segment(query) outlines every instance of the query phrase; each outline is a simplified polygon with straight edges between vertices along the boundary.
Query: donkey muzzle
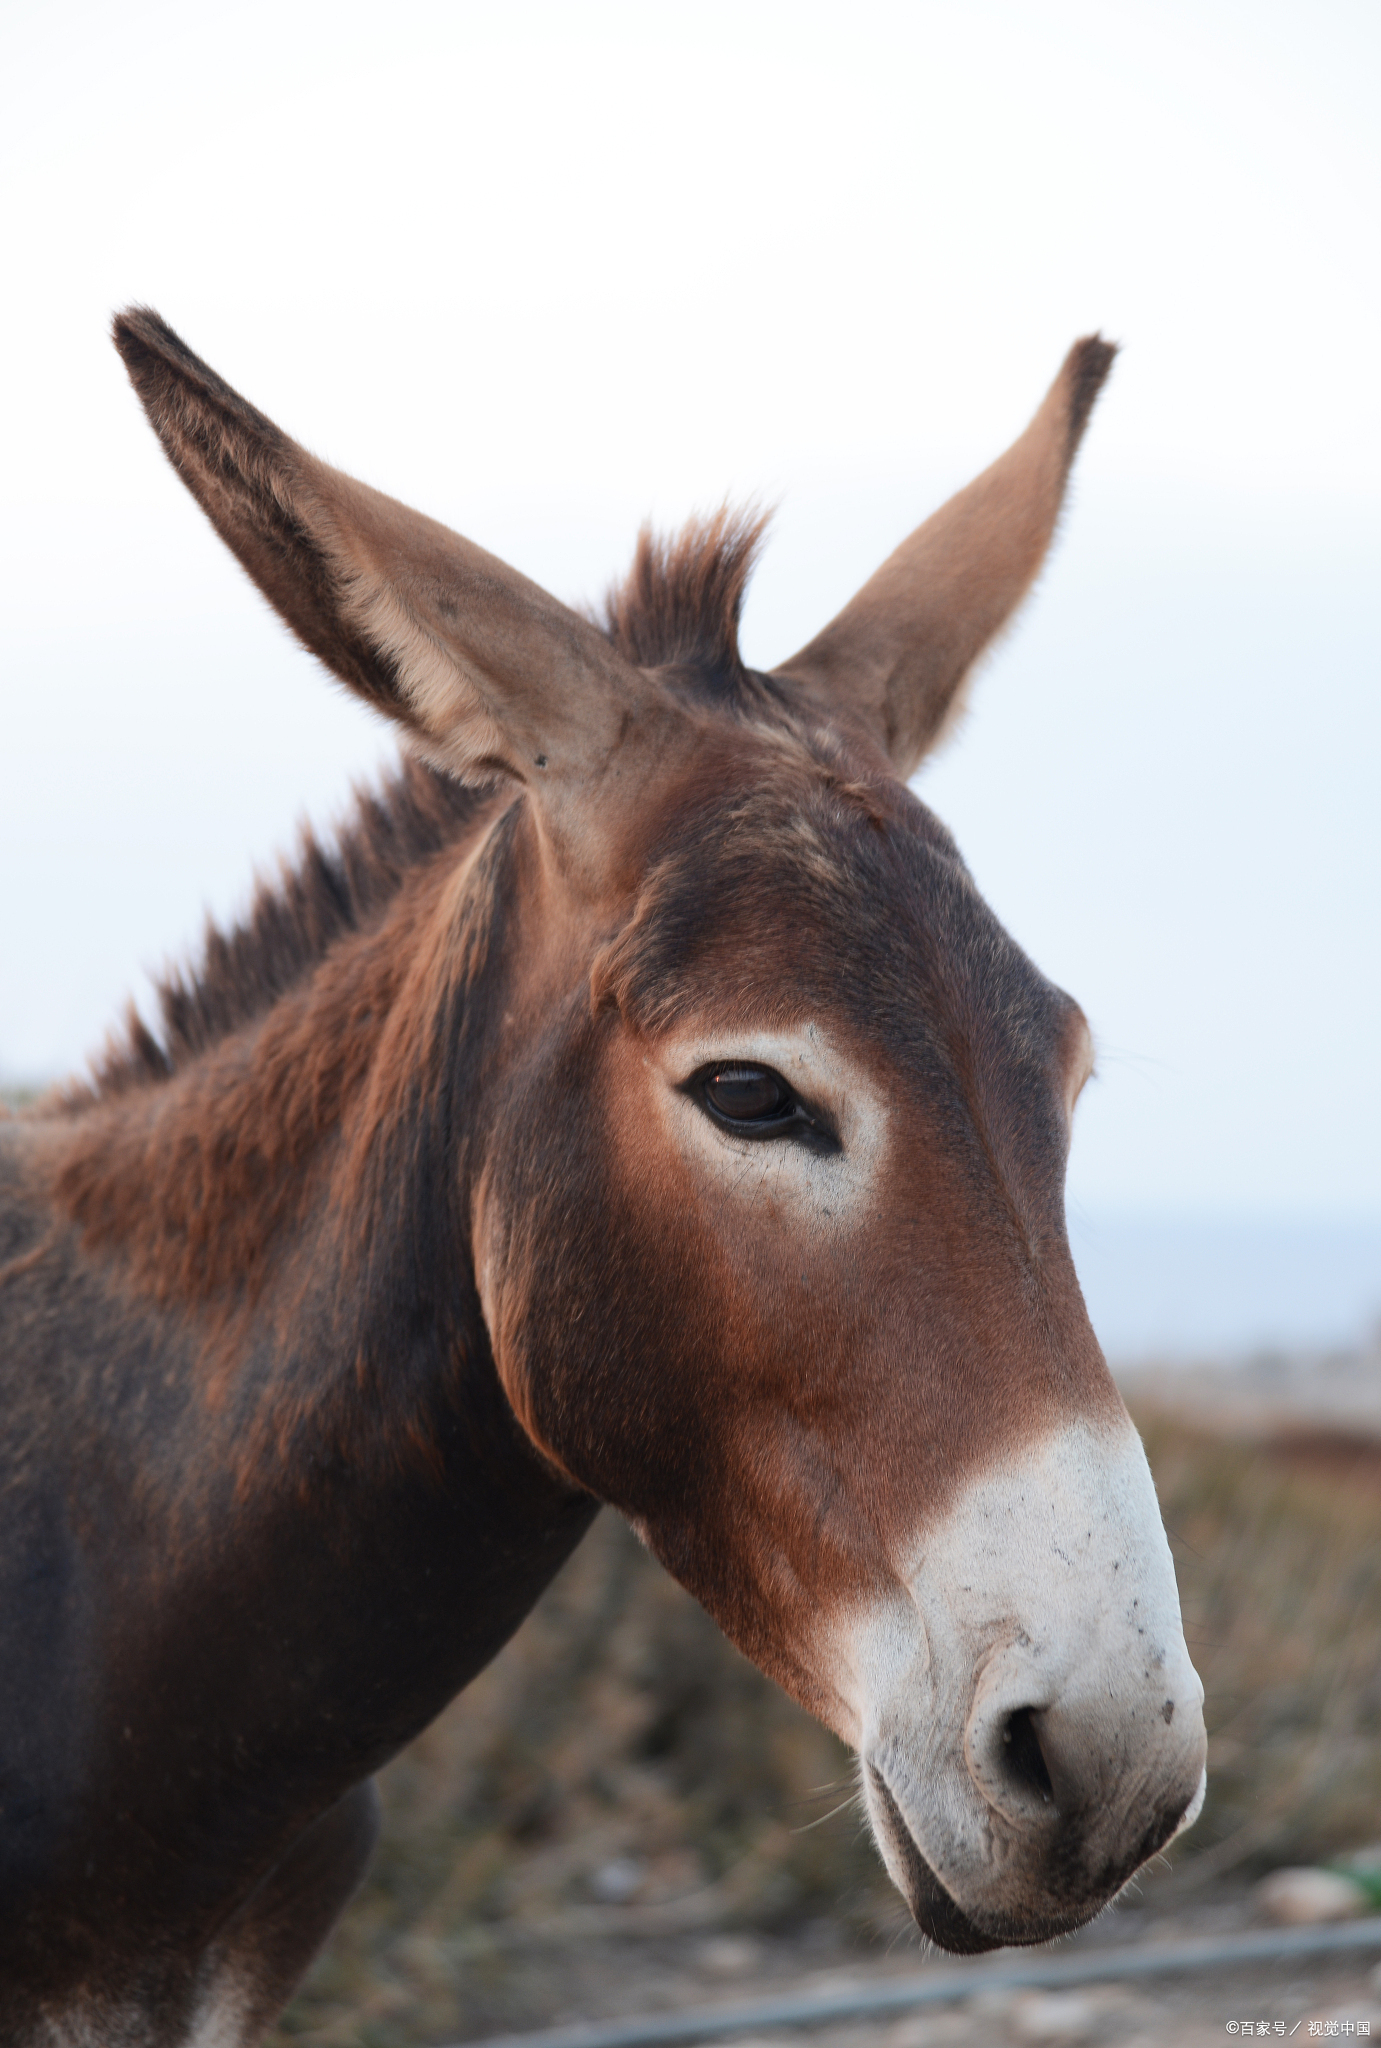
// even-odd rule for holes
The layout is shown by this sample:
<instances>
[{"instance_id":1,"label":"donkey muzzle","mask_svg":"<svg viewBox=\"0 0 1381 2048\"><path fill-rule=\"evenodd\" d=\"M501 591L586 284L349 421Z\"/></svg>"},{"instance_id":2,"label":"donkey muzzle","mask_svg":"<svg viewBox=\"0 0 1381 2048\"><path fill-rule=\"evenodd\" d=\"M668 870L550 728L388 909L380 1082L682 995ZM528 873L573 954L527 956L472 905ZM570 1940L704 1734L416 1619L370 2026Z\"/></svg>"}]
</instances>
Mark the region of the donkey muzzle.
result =
<instances>
[{"instance_id":1,"label":"donkey muzzle","mask_svg":"<svg viewBox=\"0 0 1381 2048\"><path fill-rule=\"evenodd\" d=\"M870 1660L879 1682L864 1718L865 1797L884 1860L924 1931L944 1947L964 1950L1049 1939L1085 1922L1114 1897L1136 1869L1198 1815L1204 1788L1203 1692L1184 1643L1172 1563L1140 1442L1129 1424L1115 1434L1078 1425L1056 1433L1035 1451L969 1484L922 1536L908 1588L916 1624L909 1656L901 1653L901 1615L894 1609L872 1641L888 1649Z\"/></svg>"}]
</instances>

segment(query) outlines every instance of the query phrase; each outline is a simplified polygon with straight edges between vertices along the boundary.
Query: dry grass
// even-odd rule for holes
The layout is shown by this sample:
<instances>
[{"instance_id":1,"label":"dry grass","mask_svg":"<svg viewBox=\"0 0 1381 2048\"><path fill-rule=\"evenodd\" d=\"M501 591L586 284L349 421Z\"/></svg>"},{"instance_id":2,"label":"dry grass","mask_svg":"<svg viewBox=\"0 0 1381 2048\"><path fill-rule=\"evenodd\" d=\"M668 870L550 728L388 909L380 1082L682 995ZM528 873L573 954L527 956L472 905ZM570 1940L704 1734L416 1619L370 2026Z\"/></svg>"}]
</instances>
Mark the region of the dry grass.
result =
<instances>
[{"instance_id":1,"label":"dry grass","mask_svg":"<svg viewBox=\"0 0 1381 2048\"><path fill-rule=\"evenodd\" d=\"M386 1831L372 1876L277 2039L390 2048L539 2023L581 2004L635 1941L648 1952L697 1930L779 1928L832 1918L850 1938L887 1939L903 1918L858 1822L850 1755L749 1667L611 1516L605 1516L504 1655L384 1776ZM1212 1787L1203 1820L1176 1850L1175 1895L1280 1863L1334 1855L1381 1837L1381 1450L1325 1438L1266 1449L1217 1441L1167 1417L1141 1417L1177 1559L1189 1638L1207 1689Z\"/></svg>"},{"instance_id":2,"label":"dry grass","mask_svg":"<svg viewBox=\"0 0 1381 2048\"><path fill-rule=\"evenodd\" d=\"M1272 1444L1223 1443L1166 1418L1147 1414L1141 1420L1176 1558L1187 1636L1205 1685L1211 1786L1204 1816L1178 1852L1185 1880L1200 1883L1234 1870L1250 1874L1283 1863L1322 1860L1381 1837L1381 1446L1339 1435L1298 1433Z\"/></svg>"}]
</instances>

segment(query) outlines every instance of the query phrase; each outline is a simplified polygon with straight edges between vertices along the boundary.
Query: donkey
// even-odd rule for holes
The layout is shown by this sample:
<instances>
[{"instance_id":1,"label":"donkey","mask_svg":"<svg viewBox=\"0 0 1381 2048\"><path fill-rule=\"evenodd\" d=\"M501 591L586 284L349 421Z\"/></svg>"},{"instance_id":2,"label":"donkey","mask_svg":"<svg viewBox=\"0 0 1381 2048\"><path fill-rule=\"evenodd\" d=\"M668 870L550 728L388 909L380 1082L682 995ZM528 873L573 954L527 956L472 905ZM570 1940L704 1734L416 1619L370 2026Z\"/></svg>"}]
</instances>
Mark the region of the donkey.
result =
<instances>
[{"instance_id":1,"label":"donkey","mask_svg":"<svg viewBox=\"0 0 1381 2048\"><path fill-rule=\"evenodd\" d=\"M905 785L958 710L967 675L1038 573L1112 348L1080 340L1015 446L902 544L830 625L772 673L743 665L736 628L761 524L720 513L665 544L645 534L601 625L574 613L475 545L313 458L224 383L149 310L116 319L115 341L164 450L216 529L310 651L402 731L404 765L328 847L308 838L297 866L162 988L158 1036L133 1014L92 1075L0 1125L0 1529L0 2014L13 2044L252 2044L280 2012L365 1868L377 1822L370 1777L497 1653L605 1502L613 1505L746 1654L859 1752L863 1796L883 1858L925 1935L955 1952L1047 1940L1086 1921L1199 1809L1206 1735L1145 1455L1091 1333L1065 1236L1062 1187L1073 1110L1093 1057L1082 1011L1037 972L987 909L946 831Z\"/></svg>"}]
</instances>

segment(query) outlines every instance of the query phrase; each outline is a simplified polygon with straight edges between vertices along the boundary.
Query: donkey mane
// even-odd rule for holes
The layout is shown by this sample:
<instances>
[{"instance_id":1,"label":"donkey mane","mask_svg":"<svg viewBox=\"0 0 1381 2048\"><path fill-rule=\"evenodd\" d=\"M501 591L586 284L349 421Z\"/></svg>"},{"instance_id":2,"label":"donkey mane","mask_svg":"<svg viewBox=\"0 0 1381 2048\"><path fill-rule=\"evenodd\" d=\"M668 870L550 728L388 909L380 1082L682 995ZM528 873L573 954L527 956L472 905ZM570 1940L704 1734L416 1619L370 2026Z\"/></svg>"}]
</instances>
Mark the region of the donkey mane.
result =
<instances>
[{"instance_id":1,"label":"donkey mane","mask_svg":"<svg viewBox=\"0 0 1381 2048\"><path fill-rule=\"evenodd\" d=\"M74 1107L169 1077L211 1046L262 1015L288 990L305 979L340 939L369 925L383 912L411 871L463 838L493 792L465 785L406 753L378 789L357 789L353 809L329 843L304 826L295 863L283 859L276 879L259 879L248 913L227 931L209 919L198 961L173 965L154 983L159 1025L152 1030L133 1004L93 1067L93 1088L78 1084L67 1092ZM628 576L609 590L598 624L621 654L643 667L692 666L731 695L749 682L738 652L737 631L742 603L767 522L765 513L726 507L692 520L673 539L642 528Z\"/></svg>"}]
</instances>

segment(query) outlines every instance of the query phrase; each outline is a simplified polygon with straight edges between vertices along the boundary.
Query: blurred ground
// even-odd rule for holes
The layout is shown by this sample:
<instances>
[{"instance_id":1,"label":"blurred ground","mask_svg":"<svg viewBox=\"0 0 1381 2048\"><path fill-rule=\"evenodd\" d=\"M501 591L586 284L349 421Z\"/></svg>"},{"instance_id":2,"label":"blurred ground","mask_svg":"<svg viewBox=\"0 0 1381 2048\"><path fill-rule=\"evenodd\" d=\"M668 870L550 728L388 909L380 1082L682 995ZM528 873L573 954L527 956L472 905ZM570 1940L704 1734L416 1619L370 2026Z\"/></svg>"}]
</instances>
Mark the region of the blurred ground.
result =
<instances>
[{"instance_id":1,"label":"blurred ground","mask_svg":"<svg viewBox=\"0 0 1381 2048\"><path fill-rule=\"evenodd\" d=\"M367 1886L276 2035L277 2043L402 2048L587 2017L663 2009L916 1968L920 1945L873 1852L854 1801L851 1756L746 1664L613 1516L606 1514L505 1653L383 1777L386 1830ZM1381 1358L1375 1353L1328 1361L1265 1359L1246 1367L1140 1373L1127 1391L1146 1438L1179 1571L1188 1638L1207 1689L1211 1791L1199 1826L1081 1941L1164 1939L1251 1924L1253 1881L1279 1864L1318 1862L1381 1839ZM962 2040L1222 2039L1228 2019L1370 2018L1381 2036L1381 2005L1365 1960L1062 1993L1009 1993L985 2006L825 2029L809 2039L917 2048Z\"/></svg>"}]
</instances>

